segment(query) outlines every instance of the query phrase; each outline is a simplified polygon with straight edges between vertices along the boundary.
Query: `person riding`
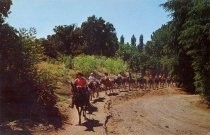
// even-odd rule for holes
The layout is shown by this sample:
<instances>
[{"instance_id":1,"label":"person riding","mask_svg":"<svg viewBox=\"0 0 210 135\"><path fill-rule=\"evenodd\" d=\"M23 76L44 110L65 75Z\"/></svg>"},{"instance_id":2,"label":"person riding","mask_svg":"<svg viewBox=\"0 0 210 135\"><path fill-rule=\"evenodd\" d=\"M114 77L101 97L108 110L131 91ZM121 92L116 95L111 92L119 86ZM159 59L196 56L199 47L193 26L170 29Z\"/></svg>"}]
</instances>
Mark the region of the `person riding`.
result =
<instances>
[{"instance_id":1,"label":"person riding","mask_svg":"<svg viewBox=\"0 0 210 135\"><path fill-rule=\"evenodd\" d=\"M97 94L97 98L99 96L100 82L94 75L94 73L91 73L88 79L88 87L91 94L91 100L93 96L94 97L95 97L95 93L94 95L95 91Z\"/></svg>"},{"instance_id":2,"label":"person riding","mask_svg":"<svg viewBox=\"0 0 210 135\"><path fill-rule=\"evenodd\" d=\"M118 74L117 78L122 78L122 75L120 74Z\"/></svg>"},{"instance_id":3,"label":"person riding","mask_svg":"<svg viewBox=\"0 0 210 135\"><path fill-rule=\"evenodd\" d=\"M121 74L118 74L116 80L119 84L120 81L121 84L123 77Z\"/></svg>"},{"instance_id":4,"label":"person riding","mask_svg":"<svg viewBox=\"0 0 210 135\"><path fill-rule=\"evenodd\" d=\"M118 85L119 87L123 82L123 76L119 73L114 81L114 83Z\"/></svg>"},{"instance_id":5,"label":"person riding","mask_svg":"<svg viewBox=\"0 0 210 135\"><path fill-rule=\"evenodd\" d=\"M94 83L94 82L98 83L99 82L97 78L96 79L93 73L91 73L88 79L89 81L89 83Z\"/></svg>"},{"instance_id":6,"label":"person riding","mask_svg":"<svg viewBox=\"0 0 210 135\"><path fill-rule=\"evenodd\" d=\"M82 90L83 91L87 90L87 82L85 78L82 73L78 72L77 75L76 79L75 79L74 83L78 90Z\"/></svg>"},{"instance_id":7,"label":"person riding","mask_svg":"<svg viewBox=\"0 0 210 135\"><path fill-rule=\"evenodd\" d=\"M76 79L74 80L74 84L76 87L77 92L81 94L83 94L87 96L89 102L89 94L87 86L87 82L85 78L81 72L78 72L76 76ZM72 100L72 106L71 106L73 109L74 105L75 95L73 95Z\"/></svg>"}]
</instances>

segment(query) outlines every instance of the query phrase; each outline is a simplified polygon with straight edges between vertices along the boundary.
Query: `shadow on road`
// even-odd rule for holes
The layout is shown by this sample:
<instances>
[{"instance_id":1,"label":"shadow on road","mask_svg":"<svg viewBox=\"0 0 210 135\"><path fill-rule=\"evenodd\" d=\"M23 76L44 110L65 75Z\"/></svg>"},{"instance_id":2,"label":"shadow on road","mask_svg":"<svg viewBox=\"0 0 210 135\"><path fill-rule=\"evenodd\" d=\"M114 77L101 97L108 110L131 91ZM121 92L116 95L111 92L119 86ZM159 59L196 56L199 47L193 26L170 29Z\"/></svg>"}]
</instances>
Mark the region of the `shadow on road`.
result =
<instances>
[{"instance_id":1,"label":"shadow on road","mask_svg":"<svg viewBox=\"0 0 210 135\"><path fill-rule=\"evenodd\" d=\"M117 93L112 93L108 94L108 96L116 96L120 94Z\"/></svg>"},{"instance_id":2,"label":"shadow on road","mask_svg":"<svg viewBox=\"0 0 210 135\"><path fill-rule=\"evenodd\" d=\"M86 130L84 131L91 131L95 132L94 129L94 127L99 127L104 125L97 120L93 119L87 119L87 121L82 124L82 125L86 127Z\"/></svg>"},{"instance_id":3,"label":"shadow on road","mask_svg":"<svg viewBox=\"0 0 210 135\"><path fill-rule=\"evenodd\" d=\"M28 129L16 130L12 129L9 127L2 127L4 128L0 127L0 134L3 135L32 135L32 134Z\"/></svg>"},{"instance_id":4,"label":"shadow on road","mask_svg":"<svg viewBox=\"0 0 210 135\"><path fill-rule=\"evenodd\" d=\"M91 104L90 103L90 107L89 105L87 109L88 113L89 114L93 114L93 112L97 112L98 110L99 109L95 106Z\"/></svg>"},{"instance_id":5,"label":"shadow on road","mask_svg":"<svg viewBox=\"0 0 210 135\"><path fill-rule=\"evenodd\" d=\"M122 90L119 92L130 92L127 90Z\"/></svg>"},{"instance_id":6,"label":"shadow on road","mask_svg":"<svg viewBox=\"0 0 210 135\"><path fill-rule=\"evenodd\" d=\"M93 105L94 104L98 102L104 102L105 98L104 97L100 97L96 99L93 101Z\"/></svg>"}]
</instances>

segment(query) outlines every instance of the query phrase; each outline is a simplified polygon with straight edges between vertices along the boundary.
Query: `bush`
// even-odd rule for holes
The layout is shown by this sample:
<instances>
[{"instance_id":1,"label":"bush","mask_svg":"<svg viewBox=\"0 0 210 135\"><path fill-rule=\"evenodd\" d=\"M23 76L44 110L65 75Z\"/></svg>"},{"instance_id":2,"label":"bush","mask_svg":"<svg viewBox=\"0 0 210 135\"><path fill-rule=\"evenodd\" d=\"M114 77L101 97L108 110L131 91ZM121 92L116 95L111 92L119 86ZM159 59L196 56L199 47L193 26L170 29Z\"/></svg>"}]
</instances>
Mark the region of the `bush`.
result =
<instances>
[{"instance_id":1,"label":"bush","mask_svg":"<svg viewBox=\"0 0 210 135\"><path fill-rule=\"evenodd\" d=\"M115 74L126 71L128 67L126 63L125 63L120 59L109 58L96 56L82 55L78 56L73 59L73 68L76 70L83 72L85 74L87 74L94 71L104 71Z\"/></svg>"},{"instance_id":2,"label":"bush","mask_svg":"<svg viewBox=\"0 0 210 135\"><path fill-rule=\"evenodd\" d=\"M56 100L55 96L53 92L55 88L54 80L51 75L43 70L37 70L36 65L42 58L42 49L39 45L35 40L33 36L33 28L28 32L24 29L19 32L19 35L11 26L6 25L3 27L1 27L1 34L3 35L0 40L1 44L0 49L0 59L1 57L0 68L0 102L1 108L4 108L0 114L2 119L0 121L4 119L5 120L16 118L25 117L29 117L31 112L36 109L43 110L43 111L38 111L36 115L42 115L41 112L45 111L47 113L54 108L55 108Z\"/></svg>"},{"instance_id":3,"label":"bush","mask_svg":"<svg viewBox=\"0 0 210 135\"><path fill-rule=\"evenodd\" d=\"M32 86L36 89L38 98L37 97L37 101L40 105L45 106L54 106L56 103L56 98L54 94L54 91L56 87L56 81L54 77L50 72L43 70L39 70L39 72L37 72L37 73L34 77L33 82L34 86Z\"/></svg>"},{"instance_id":4,"label":"bush","mask_svg":"<svg viewBox=\"0 0 210 135\"><path fill-rule=\"evenodd\" d=\"M110 70L111 73L117 74L121 72L125 72L128 68L127 64L126 64L120 59L116 59L109 58L105 59L102 67L104 67Z\"/></svg>"},{"instance_id":5,"label":"bush","mask_svg":"<svg viewBox=\"0 0 210 135\"><path fill-rule=\"evenodd\" d=\"M56 64L49 62L42 62L38 64L37 65L38 69L43 70L44 70L55 77L57 77L57 80L60 76L61 77L65 76L68 72L68 70L65 65L65 64L58 62L54 63Z\"/></svg>"},{"instance_id":6,"label":"bush","mask_svg":"<svg viewBox=\"0 0 210 135\"><path fill-rule=\"evenodd\" d=\"M72 69L73 67L73 58L71 56L67 56L63 58L65 59L63 60L66 68L68 69Z\"/></svg>"}]
</instances>

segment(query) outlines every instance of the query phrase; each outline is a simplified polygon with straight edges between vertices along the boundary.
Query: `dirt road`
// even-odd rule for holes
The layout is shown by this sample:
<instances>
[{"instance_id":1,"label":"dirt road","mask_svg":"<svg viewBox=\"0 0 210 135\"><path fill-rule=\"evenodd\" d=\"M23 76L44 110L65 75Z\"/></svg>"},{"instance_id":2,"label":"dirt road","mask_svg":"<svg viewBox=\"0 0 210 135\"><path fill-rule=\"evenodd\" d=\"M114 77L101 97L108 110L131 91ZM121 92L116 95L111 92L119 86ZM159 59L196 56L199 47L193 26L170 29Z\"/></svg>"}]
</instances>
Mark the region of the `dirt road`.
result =
<instances>
[{"instance_id":1,"label":"dirt road","mask_svg":"<svg viewBox=\"0 0 210 135\"><path fill-rule=\"evenodd\" d=\"M108 112L108 111L107 107L110 99L109 96L105 96L105 92L101 92L99 98L96 98L90 102L99 109L98 110L98 111L91 114L87 114L87 118L89 119L85 120L82 116L82 125L78 125L78 115L77 111L75 107L69 111L71 113L69 116L71 119L64 127L63 129L59 129L57 132L46 133L42 135L97 135L104 135L105 133L105 123Z\"/></svg>"},{"instance_id":2,"label":"dirt road","mask_svg":"<svg viewBox=\"0 0 210 135\"><path fill-rule=\"evenodd\" d=\"M115 99L115 103L110 111L112 117L109 121L107 125L107 130L109 135L119 134L122 135L183 135L205 135L210 134L210 110L204 110L196 106L196 104L201 98L197 95L190 95L182 94L174 89L169 88L167 89L158 90L145 95L140 98L136 99L132 99L126 102L119 104L115 104L121 98Z\"/></svg>"},{"instance_id":3,"label":"dirt road","mask_svg":"<svg viewBox=\"0 0 210 135\"><path fill-rule=\"evenodd\" d=\"M142 90L125 92L116 93L111 96L107 96L103 93L100 94L100 98L93 101L93 104L98 107L98 112L94 112L92 115L88 115L88 120L82 120L83 123L82 126L78 126L78 116L75 108L71 110L71 119L70 123L66 124L63 129L51 133L47 133L47 135L106 135L104 134L113 135L177 135L205 135L210 134L210 110L201 108L195 104L199 102L200 98L198 95L188 95L176 89L172 88L167 88L165 89L156 90L150 91L140 91Z\"/></svg>"}]
</instances>

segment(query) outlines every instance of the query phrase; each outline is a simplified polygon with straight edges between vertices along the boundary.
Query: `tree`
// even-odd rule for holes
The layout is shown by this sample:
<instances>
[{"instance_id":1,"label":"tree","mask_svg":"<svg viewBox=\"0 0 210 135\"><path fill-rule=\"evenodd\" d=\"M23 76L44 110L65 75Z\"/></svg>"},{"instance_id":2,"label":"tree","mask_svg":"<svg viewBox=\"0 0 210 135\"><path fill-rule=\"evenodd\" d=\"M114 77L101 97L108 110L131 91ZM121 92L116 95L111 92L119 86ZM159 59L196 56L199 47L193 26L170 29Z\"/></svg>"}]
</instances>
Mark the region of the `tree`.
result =
<instances>
[{"instance_id":1,"label":"tree","mask_svg":"<svg viewBox=\"0 0 210 135\"><path fill-rule=\"evenodd\" d=\"M153 32L153 33L151 36L151 41L148 41L145 46L144 52L149 58L147 62L147 64L148 68L156 74L164 73L165 74L170 74L170 75L174 74L174 67L176 63L177 59L177 55L174 51L170 46L171 42L171 34L168 23L167 25L162 25L162 27Z\"/></svg>"},{"instance_id":2,"label":"tree","mask_svg":"<svg viewBox=\"0 0 210 135\"><path fill-rule=\"evenodd\" d=\"M56 49L58 49L58 53L59 52L63 54L70 55L74 55L72 56L82 53L85 47L84 41L83 34L81 29L77 27L73 24L74 25L69 25L57 26L53 29L55 33L54 35L48 37L48 39L52 39L50 40L55 42L53 43Z\"/></svg>"},{"instance_id":3,"label":"tree","mask_svg":"<svg viewBox=\"0 0 210 135\"><path fill-rule=\"evenodd\" d=\"M57 57L59 54L64 55L70 55L74 56L83 53L85 49L84 36L81 29L73 24L74 25L63 25L55 26L54 30L55 34L47 36L47 39L40 39L40 41L41 43L44 48L44 54L52 58L57 58Z\"/></svg>"},{"instance_id":4,"label":"tree","mask_svg":"<svg viewBox=\"0 0 210 135\"><path fill-rule=\"evenodd\" d=\"M17 30L8 24L4 24L4 19L7 15L12 1L6 0L0 0L0 15L1 19L0 30L0 88L0 107L5 109L0 112L1 116L0 121L5 120L13 120L17 118L26 118L30 116L34 110L38 108L40 111L36 113L36 117L41 115L43 116L42 112L44 111L47 113L51 111L56 103L56 99L53 93L54 87L53 80L47 79L50 75L37 70L37 64L42 57L42 47L37 43L34 35L36 32L34 28L32 28L29 30L23 29ZM20 108L22 109L15 109Z\"/></svg>"},{"instance_id":5,"label":"tree","mask_svg":"<svg viewBox=\"0 0 210 135\"><path fill-rule=\"evenodd\" d=\"M121 44L119 45L119 49L117 50L116 55L122 59L123 59L124 62L128 62L131 58L133 53L133 49L128 43L126 44Z\"/></svg>"},{"instance_id":6,"label":"tree","mask_svg":"<svg viewBox=\"0 0 210 135\"><path fill-rule=\"evenodd\" d=\"M166 3L162 4L165 10L171 12L172 21L169 22L171 34L172 36L171 43L169 44L170 48L174 50L176 54L178 62L177 61L177 65L174 65L174 67L177 77L178 81L188 90L194 91L193 78L194 73L191 65L192 63L192 59L189 55L188 57L186 50L182 47L184 46L179 42L179 36L181 32L183 29L183 24L186 22L187 18L187 12L189 11L192 0L182 0L184 1L176 0L168 0Z\"/></svg>"},{"instance_id":7,"label":"tree","mask_svg":"<svg viewBox=\"0 0 210 135\"><path fill-rule=\"evenodd\" d=\"M124 37L125 36L121 35L120 40L120 44L124 44Z\"/></svg>"},{"instance_id":8,"label":"tree","mask_svg":"<svg viewBox=\"0 0 210 135\"><path fill-rule=\"evenodd\" d=\"M147 58L142 55L144 54L139 54L139 53L136 47L129 44L120 44L118 51L117 50L116 55L122 59L123 59L123 61L129 64L129 68L133 70L134 71L138 72L143 70L144 68L142 67L146 67L144 65L144 63L146 59ZM145 58L143 61L143 58L142 60L143 56Z\"/></svg>"},{"instance_id":9,"label":"tree","mask_svg":"<svg viewBox=\"0 0 210 135\"><path fill-rule=\"evenodd\" d=\"M48 35L47 38L48 39L43 38L39 39L39 41L43 47L44 49L43 51L44 55L50 57L48 58L52 58L56 59L57 58L59 53L58 48L58 44L55 43L58 43L54 40L57 40L53 37L55 36Z\"/></svg>"},{"instance_id":10,"label":"tree","mask_svg":"<svg viewBox=\"0 0 210 135\"><path fill-rule=\"evenodd\" d=\"M210 5L209 7L210 2L205 0L193 0L190 5L190 9L188 10L187 15L188 17L183 25L183 29L180 34L179 38L180 44L182 44L184 49L186 50L188 57L189 55L192 59L192 65L194 72L194 84L196 88L196 91L200 93L204 93L207 97L210 102L210 80L209 82L210 72L209 67L210 63L209 58L210 60L210 46L209 31L210 27L209 18Z\"/></svg>"},{"instance_id":11,"label":"tree","mask_svg":"<svg viewBox=\"0 0 210 135\"><path fill-rule=\"evenodd\" d=\"M143 42L143 35L141 34L139 38L139 43L138 48L141 53L143 50L144 43Z\"/></svg>"},{"instance_id":12,"label":"tree","mask_svg":"<svg viewBox=\"0 0 210 135\"><path fill-rule=\"evenodd\" d=\"M95 55L114 56L116 51L118 48L118 41L115 30L114 26L111 23L107 22L101 17L98 18L93 15L94 16L88 17L87 21L83 22L81 26L82 32L84 35L86 47L87 47L85 51L86 54Z\"/></svg>"},{"instance_id":13,"label":"tree","mask_svg":"<svg viewBox=\"0 0 210 135\"><path fill-rule=\"evenodd\" d=\"M12 6L12 1L10 0L1 0L0 3L0 25L4 23L5 16L6 17L8 17L9 12L10 8L11 4Z\"/></svg>"},{"instance_id":14,"label":"tree","mask_svg":"<svg viewBox=\"0 0 210 135\"><path fill-rule=\"evenodd\" d=\"M136 37L133 35L132 34L131 40L131 44L132 46L136 46Z\"/></svg>"}]
</instances>

